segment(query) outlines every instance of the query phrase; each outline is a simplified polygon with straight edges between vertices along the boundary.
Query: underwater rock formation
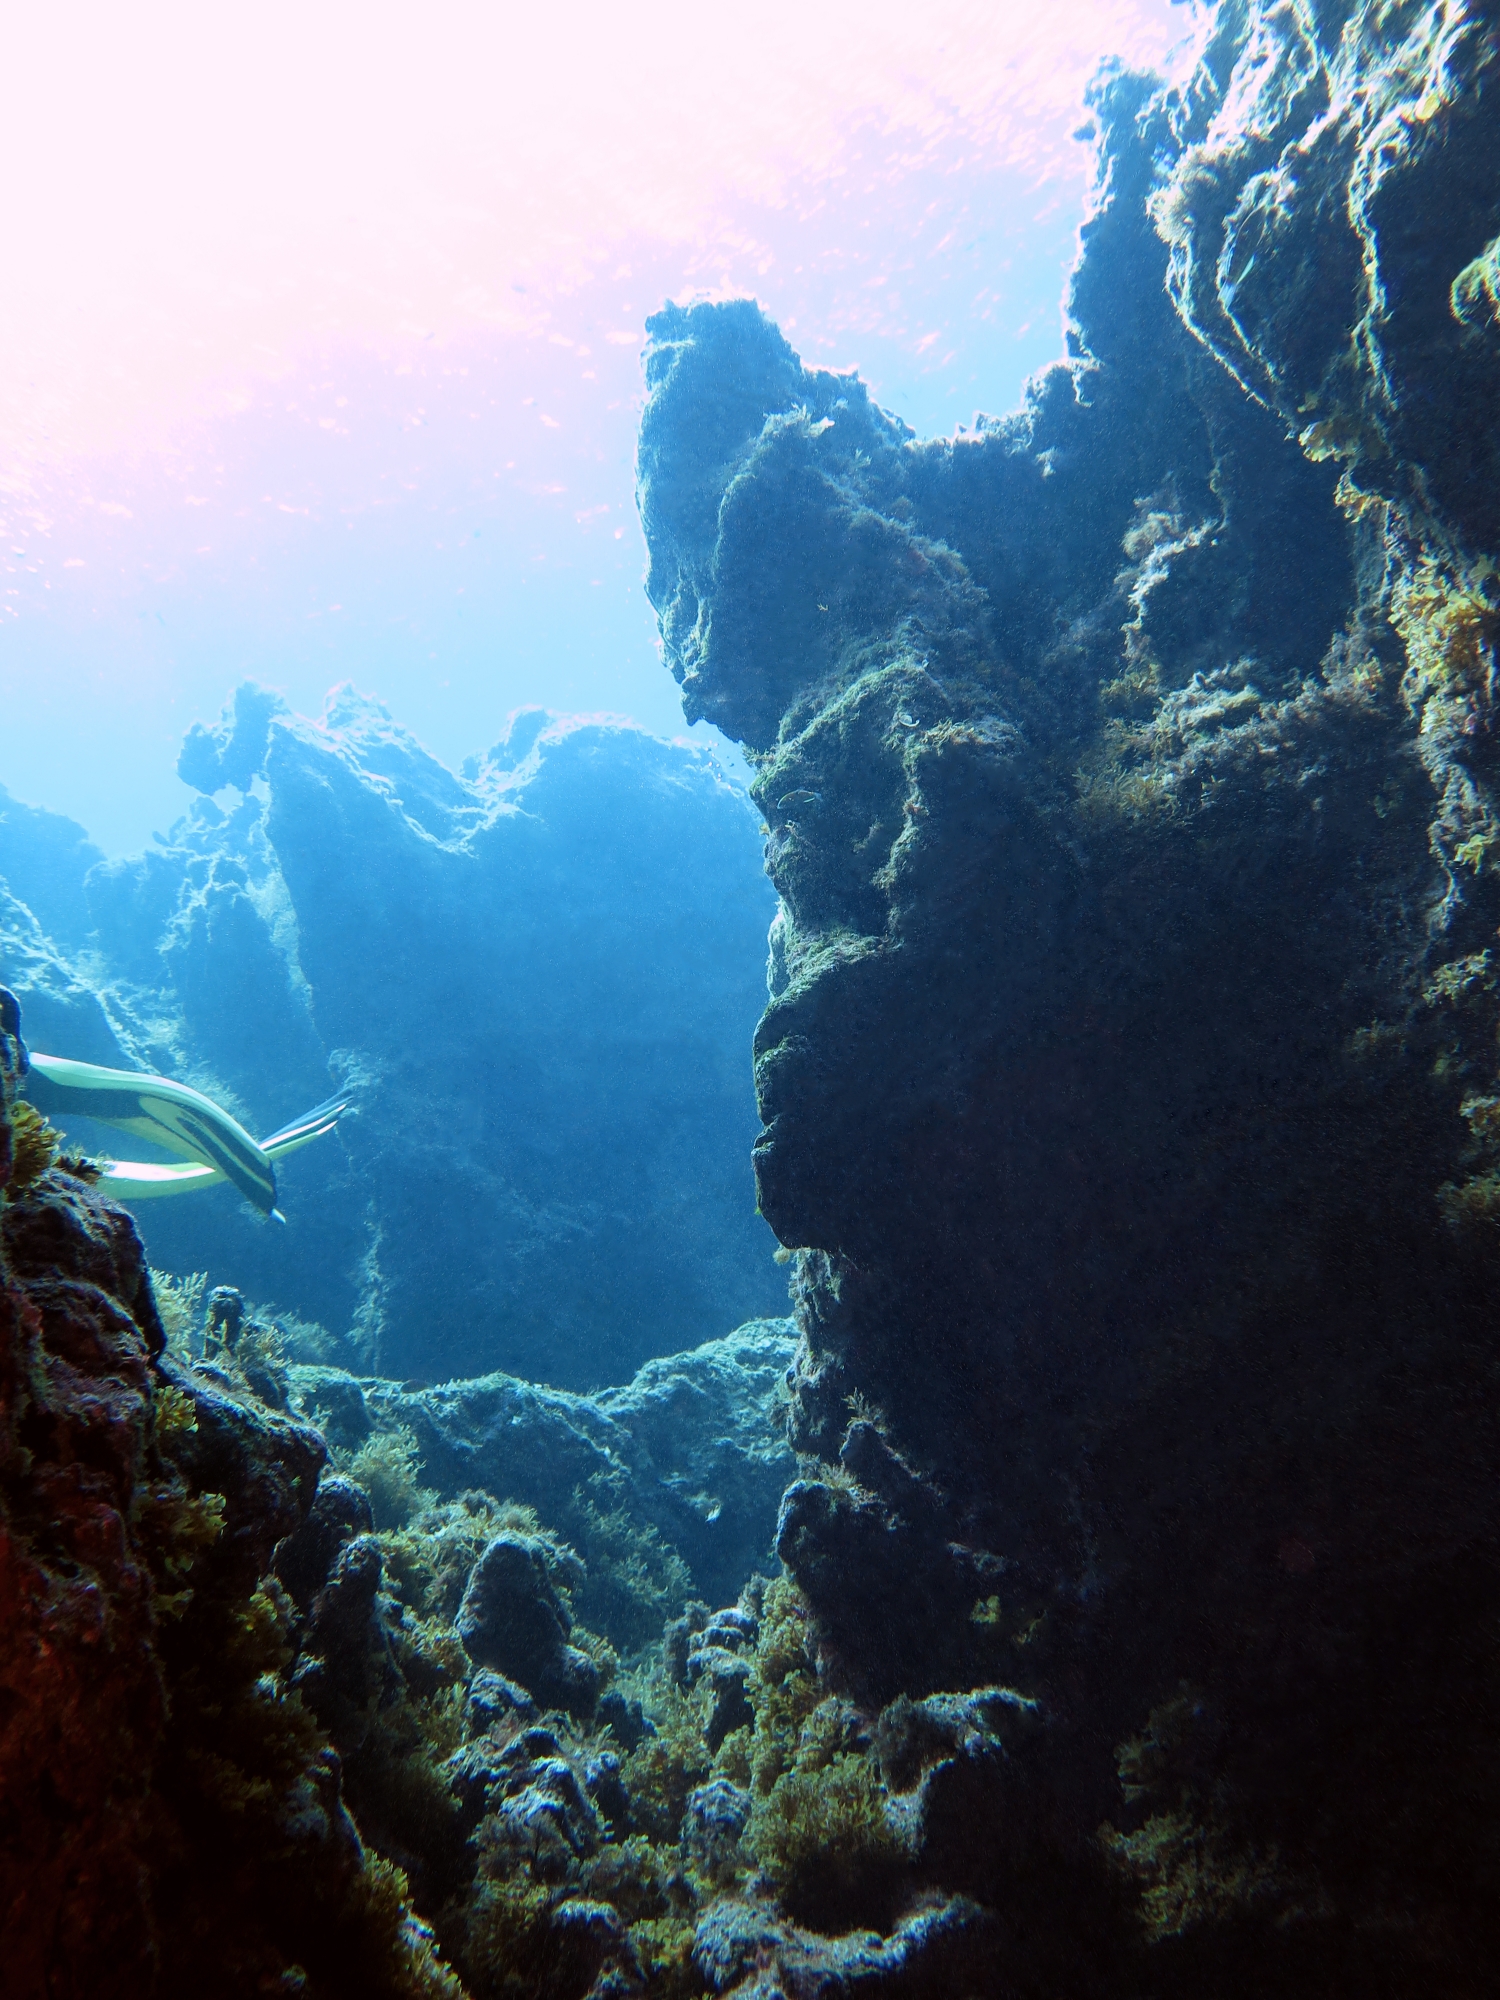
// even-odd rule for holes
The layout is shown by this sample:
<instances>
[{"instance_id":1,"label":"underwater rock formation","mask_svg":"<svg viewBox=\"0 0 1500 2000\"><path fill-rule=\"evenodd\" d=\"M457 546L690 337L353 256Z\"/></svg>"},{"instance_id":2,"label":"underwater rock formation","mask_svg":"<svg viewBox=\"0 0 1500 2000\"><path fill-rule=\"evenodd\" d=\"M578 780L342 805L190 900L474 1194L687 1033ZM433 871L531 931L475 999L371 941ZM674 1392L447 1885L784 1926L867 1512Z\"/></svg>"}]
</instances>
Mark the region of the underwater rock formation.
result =
<instances>
[{"instance_id":1,"label":"underwater rock formation","mask_svg":"<svg viewBox=\"0 0 1500 2000\"><path fill-rule=\"evenodd\" d=\"M1072 286L1069 353L1013 416L928 444L871 405L859 382L809 371L751 305L670 309L655 321L641 443L642 510L668 657L691 709L750 747L779 909L757 1046L759 1198L794 1253L799 1343L789 1421L797 1472L778 1514L784 1575L746 1580L789 1463L759 1441L786 1358L781 1328L746 1329L605 1394L565 1395L502 1377L437 1389L278 1361L271 1328L194 1358L137 1242L33 1119L1 1117L4 1887L33 1988L111 1994L119 1966L152 1963L159 1991L451 1992L433 1938L475 1995L1202 1995L1488 1992L1498 1937L1500 1700L1493 1613L1500 1566L1494 1297L1500 1271L1495 648L1498 132L1494 22L1467 5L1224 6L1200 70L1182 92L1110 75L1095 96L1103 163ZM499 775L458 782L410 755L378 716L343 749L248 702L188 758L211 781L264 767L274 803L262 831L276 855L240 886L219 873L217 820L118 878L115 929L72 901L39 923L25 873L73 854L67 834L25 821L11 878L7 962L83 1039L126 1022L124 984L87 983L58 939L122 951L216 914L280 954L275 1036L312 1095L364 997L344 988L330 1030L285 971L281 918L317 877L318 846L281 855L278 811L397 874L413 856L435 912L457 907L514 827ZM523 1561L551 1647L508 1650L478 1600L487 1550ZM401 983L373 1001L385 1076L417 1088ZM598 1699L568 1706L549 1674L563 1645L588 1660ZM338 957L335 925L297 958L314 990ZM399 944L352 900L375 965ZM394 1123L348 1175L395 1165Z\"/></svg>"},{"instance_id":2,"label":"underwater rock formation","mask_svg":"<svg viewBox=\"0 0 1500 2000\"><path fill-rule=\"evenodd\" d=\"M29 1039L50 1053L180 1075L264 1133L345 1083L356 1086L359 1117L282 1166L288 1229L268 1230L225 1189L140 1209L153 1263L180 1272L202 1269L353 1340L364 1366L428 1380L500 1367L572 1387L626 1379L646 1356L685 1347L786 1301L745 1158L755 1127L747 1044L764 997L760 961L774 900L756 862L752 811L704 752L623 726L571 725L534 710L459 778L367 699L336 689L321 726L287 715L275 697L247 685L221 728L190 735L181 768L193 784L241 789L232 811L204 796L153 852L105 863L72 822L6 801L0 821L0 974L21 996ZM79 1125L79 1142L117 1151L119 1136Z\"/></svg>"},{"instance_id":3,"label":"underwater rock formation","mask_svg":"<svg viewBox=\"0 0 1500 2000\"><path fill-rule=\"evenodd\" d=\"M223 1315L195 1341L183 1285L153 1290L135 1228L15 1093L22 1051L6 1032L0 1047L0 1830L7 1993L25 2000L293 1992L321 1996L679 1996L741 1984L723 1898L765 1933L751 1958L756 1978L784 1967L787 1992L839 1991L900 1992L927 1917L892 1938L820 1939L778 1912L757 1856L756 1828L793 1857L809 1846L805 1796L775 1796L817 1694L796 1594L755 1579L738 1602L694 1622L699 1654L736 1652L743 1701L722 1715L701 1662L689 1689L665 1677L657 1647L627 1663L577 1616L586 1576L578 1555L524 1504L473 1489L385 1529L374 1525L403 1466L379 1406L353 1466L373 1473L371 1491L331 1464L320 1432L285 1407L287 1381L255 1315ZM616 1397L639 1412L673 1398L713 1412L703 1388L731 1367L732 1341L711 1357L680 1356ZM608 1558L650 1555L650 1523L631 1520L628 1493L596 1530ZM786 1365L785 1331L750 1327L739 1338L748 1356ZM689 1573L679 1560L663 1601L676 1614Z\"/></svg>"},{"instance_id":4,"label":"underwater rock formation","mask_svg":"<svg viewBox=\"0 0 1500 2000\"><path fill-rule=\"evenodd\" d=\"M132 1220L99 1197L25 1106L13 1109L22 1057L14 1038L0 1030L0 1920L6 1993L19 2000L294 1992L462 1998L406 1903L400 1874L364 1849L343 1802L338 1757L284 1686L291 1616L267 1574L274 1544L303 1522L326 1454L319 1435L279 1413L235 1398L171 1360Z\"/></svg>"},{"instance_id":5,"label":"underwater rock formation","mask_svg":"<svg viewBox=\"0 0 1500 2000\"><path fill-rule=\"evenodd\" d=\"M755 1568L769 1565L780 1497L795 1464L784 1437L785 1379L795 1353L795 1331L789 1321L756 1321L685 1354L654 1358L627 1384L589 1394L555 1390L497 1373L420 1390L303 1363L288 1370L292 1398L340 1448L356 1453L373 1432L410 1435L425 1483L446 1499L478 1487L530 1506L572 1540L607 1587L616 1568L641 1560L640 1534L654 1534L661 1560L685 1562L693 1590L717 1599L733 1595ZM627 1519L636 1542L633 1552L610 1541Z\"/></svg>"},{"instance_id":6,"label":"underwater rock formation","mask_svg":"<svg viewBox=\"0 0 1500 2000\"><path fill-rule=\"evenodd\" d=\"M779 904L756 1060L760 1207L797 1259L793 1442L819 1461L786 1496L778 1548L811 1604L825 1680L867 1706L1012 1681L1036 1707L1037 1738L965 1775L980 1880L935 1867L999 1919L991 1988L1041 1992L1110 1975L1186 1992L1379 1976L1392 1991L1472 1990L1494 1941L1495 1824L1482 1806L1500 1706L1486 1630L1500 1539L1492 1311L1500 1259L1497 735L1500 69L1494 18L1475 6L1226 6L1186 88L1111 73L1094 92L1102 174L1069 295L1068 357L1033 383L1019 412L928 443L872 404L859 379L809 370L751 303L666 309L652 321L638 471L653 604L686 707L747 745Z\"/></svg>"},{"instance_id":7,"label":"underwater rock formation","mask_svg":"<svg viewBox=\"0 0 1500 2000\"><path fill-rule=\"evenodd\" d=\"M599 1671L591 1659L570 1643L572 1622L550 1577L543 1545L534 1538L511 1530L495 1535L471 1570L453 1627L471 1659L521 1683L537 1702L586 1717L592 1714L599 1689Z\"/></svg>"}]
</instances>

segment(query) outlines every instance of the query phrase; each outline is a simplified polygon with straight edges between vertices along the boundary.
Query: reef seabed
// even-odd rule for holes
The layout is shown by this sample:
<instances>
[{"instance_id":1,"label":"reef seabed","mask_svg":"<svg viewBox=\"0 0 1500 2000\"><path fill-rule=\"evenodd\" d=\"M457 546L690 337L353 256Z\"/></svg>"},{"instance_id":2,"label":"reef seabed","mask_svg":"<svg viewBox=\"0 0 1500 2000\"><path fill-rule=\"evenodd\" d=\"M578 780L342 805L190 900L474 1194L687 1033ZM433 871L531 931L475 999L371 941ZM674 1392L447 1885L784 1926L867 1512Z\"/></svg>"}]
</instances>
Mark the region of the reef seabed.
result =
<instances>
[{"instance_id":1,"label":"reef seabed","mask_svg":"<svg viewBox=\"0 0 1500 2000\"><path fill-rule=\"evenodd\" d=\"M1110 72L1093 93L1101 176L1069 293L1069 350L1012 416L920 443L852 378L808 370L752 303L667 308L652 321L638 471L653 602L685 706L747 745L778 907L756 1054L759 1206L791 1256L797 1339L785 1423L795 1466L762 1440L780 1327L639 1376L608 1410L499 1379L429 1391L290 1361L269 1321L203 1343L200 1291L148 1277L133 1227L12 1103L17 1047L0 1037L0 1774L0 1915L11 1992L747 1996L1476 1996L1492 1991L1500 1925L1496 1280L1500 1273L1500 865L1495 648L1500 625L1500 38L1479 5L1225 3L1185 86ZM190 752L211 780L236 748L204 737ZM780 1566L759 1544L774 1471ZM663 1443L696 1410L712 1446Z\"/></svg>"},{"instance_id":2,"label":"reef seabed","mask_svg":"<svg viewBox=\"0 0 1500 2000\"><path fill-rule=\"evenodd\" d=\"M646 1518L576 1504L610 1576L592 1589L585 1562L530 1506L471 1487L447 1499L423 1484L410 1398L342 1380L366 1411L363 1438L333 1450L301 1410L340 1378L287 1362L273 1325L192 1283L148 1273L134 1227L14 1098L19 1047L0 1039L0 1273L3 1277L0 1827L8 1992L17 1995L337 1994L617 1997L743 1991L775 1965L788 1992L946 1991L974 1958L983 1912L922 1872L942 1817L937 1776L957 1759L997 1758L1028 1705L1004 1689L867 1716L824 1685L799 1591L758 1575L717 1611L691 1595L692 1573ZM720 1347L751 1358L782 1336L749 1329ZM656 1387L689 1379L683 1359L652 1371ZM595 1604L607 1629L589 1630L577 1613Z\"/></svg>"}]
</instances>

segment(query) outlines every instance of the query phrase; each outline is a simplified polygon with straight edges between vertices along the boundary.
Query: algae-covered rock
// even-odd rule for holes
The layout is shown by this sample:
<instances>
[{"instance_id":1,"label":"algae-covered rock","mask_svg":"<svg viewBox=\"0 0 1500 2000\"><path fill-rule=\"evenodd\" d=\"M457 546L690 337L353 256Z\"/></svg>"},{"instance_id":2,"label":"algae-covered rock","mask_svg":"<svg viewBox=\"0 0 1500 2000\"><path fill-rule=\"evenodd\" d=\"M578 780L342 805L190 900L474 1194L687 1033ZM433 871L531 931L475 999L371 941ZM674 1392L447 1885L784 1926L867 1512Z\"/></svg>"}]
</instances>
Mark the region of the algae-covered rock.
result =
<instances>
[{"instance_id":1,"label":"algae-covered rock","mask_svg":"<svg viewBox=\"0 0 1500 2000\"><path fill-rule=\"evenodd\" d=\"M292 1607L266 1573L275 1541L298 1530L311 1503L325 1449L317 1434L170 1361L138 1235L129 1217L60 1165L0 1194L0 1935L5 1939L5 1991L17 2000L152 2000L211 1991L244 2000L274 1988L316 1995L462 1996L412 1914L399 1871L364 1849L343 1801L338 1760L316 1723L288 1689ZM10 1018L0 1023L0 1160L8 1157L20 1054Z\"/></svg>"},{"instance_id":2,"label":"algae-covered rock","mask_svg":"<svg viewBox=\"0 0 1500 2000\"><path fill-rule=\"evenodd\" d=\"M1148 1942L1147 1988L1326 1990L1328 1968L1407 1993L1484 1981L1496 1838L1474 1787L1500 1707L1480 1632L1500 1523L1492 1310L1500 1253L1495 716L1497 365L1489 280L1500 199L1495 22L1480 7L1337 5L1302 11L1231 0L1182 89L1111 71L1092 95L1103 169L1068 296L1068 351L1009 416L920 442L854 379L807 368L750 302L668 308L651 321L638 482L665 655L686 703L748 746L779 908L756 1052L759 1202L793 1260L799 1349L790 1434L807 1461L785 1501L777 1547L805 1594L825 1679L870 1706L987 1684L1038 1703L1025 1755L976 1741L931 1767L933 1881L979 1894L1002 1921L991 1990L1088 1990ZM1176 1700L1200 1719L1136 1756Z\"/></svg>"},{"instance_id":3,"label":"algae-covered rock","mask_svg":"<svg viewBox=\"0 0 1500 2000\"><path fill-rule=\"evenodd\" d=\"M477 1734L484 1734L511 1716L528 1722L536 1718L536 1706L529 1692L491 1670L481 1667L472 1676L468 1684L467 1715L470 1728Z\"/></svg>"},{"instance_id":4,"label":"algae-covered rock","mask_svg":"<svg viewBox=\"0 0 1500 2000\"><path fill-rule=\"evenodd\" d=\"M754 1321L687 1353L651 1360L627 1384L587 1393L559 1390L496 1374L416 1389L304 1363L290 1368L294 1401L341 1445L356 1446L378 1422L383 1436L410 1435L422 1482L446 1499L477 1488L530 1507L577 1545L588 1565L589 1620L630 1650L657 1637L663 1620L694 1589L723 1601L769 1560L781 1493L795 1464L785 1438L786 1382L797 1343L789 1321Z\"/></svg>"},{"instance_id":5,"label":"algae-covered rock","mask_svg":"<svg viewBox=\"0 0 1500 2000\"><path fill-rule=\"evenodd\" d=\"M274 1553L274 1571L301 1610L306 1611L317 1592L327 1583L333 1565L347 1541L373 1533L374 1523L369 1498L358 1485L336 1473L325 1473L319 1480L313 1502L300 1526L279 1542Z\"/></svg>"},{"instance_id":6,"label":"algae-covered rock","mask_svg":"<svg viewBox=\"0 0 1500 2000\"><path fill-rule=\"evenodd\" d=\"M587 1655L570 1644L571 1620L552 1581L542 1546L530 1537L508 1532L495 1537L486 1547L470 1575L454 1627L472 1659L520 1683L540 1704L586 1715L592 1711L598 1691L599 1669Z\"/></svg>"},{"instance_id":7,"label":"algae-covered rock","mask_svg":"<svg viewBox=\"0 0 1500 2000\"><path fill-rule=\"evenodd\" d=\"M853 1996L921 1996L921 2000L982 1989L972 1982L984 1979L992 1948L992 1927L979 1907L956 1900L924 1910L905 1919L885 1937L870 1931L828 1936L794 1926L765 1905L725 1898L711 1906L696 1928L693 1959L713 1994L731 1993L759 2000L853 2000Z\"/></svg>"}]
</instances>

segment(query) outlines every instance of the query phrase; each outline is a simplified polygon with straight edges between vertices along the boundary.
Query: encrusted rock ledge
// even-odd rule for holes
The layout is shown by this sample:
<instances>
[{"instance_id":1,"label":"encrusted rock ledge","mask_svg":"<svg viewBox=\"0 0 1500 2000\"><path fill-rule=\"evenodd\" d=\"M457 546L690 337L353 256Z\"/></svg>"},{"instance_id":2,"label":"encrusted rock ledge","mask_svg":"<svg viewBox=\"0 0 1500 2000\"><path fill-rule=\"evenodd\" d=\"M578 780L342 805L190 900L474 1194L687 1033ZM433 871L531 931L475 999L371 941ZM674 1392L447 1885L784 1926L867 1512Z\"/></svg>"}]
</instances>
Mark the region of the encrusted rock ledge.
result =
<instances>
[{"instance_id":1,"label":"encrusted rock ledge","mask_svg":"<svg viewBox=\"0 0 1500 2000\"><path fill-rule=\"evenodd\" d=\"M477 1486L530 1506L579 1547L604 1586L611 1565L608 1520L624 1511L638 1528L653 1529L687 1564L694 1590L717 1601L738 1591L746 1575L769 1564L779 1499L795 1464L785 1440L786 1379L795 1354L795 1330L788 1320L756 1320L686 1353L649 1360L627 1384L586 1393L552 1388L499 1373L428 1386L404 1385L320 1366L292 1364L287 1371L290 1400L318 1421L335 1445L355 1452L374 1434L410 1434L424 1481L445 1499Z\"/></svg>"},{"instance_id":2,"label":"encrusted rock ledge","mask_svg":"<svg viewBox=\"0 0 1500 2000\"><path fill-rule=\"evenodd\" d=\"M1069 357L1034 383L1022 410L944 441L919 442L851 377L808 370L751 303L666 309L651 322L638 487L664 647L686 705L748 746L780 908L757 1050L760 1206L795 1259L801 1345L791 1435L816 1464L786 1494L778 1549L810 1602L827 1683L866 1706L983 1681L1015 1682L1038 1703L1043 1739L984 1825L1031 1826L982 1891L1003 1932L992 1989L1043 1990L1018 1925L1104 1922L1115 1894L1153 1946L1151 1990L1326 1990L1377 1976L1393 1991L1472 1990L1495 1940L1496 1823L1483 1805L1500 1707L1490 1630L1500 1543L1494 1306L1500 1267L1500 890L1495 646L1500 630L1499 58L1493 17L1476 6L1229 6L1185 91L1115 73L1095 93L1103 170L1070 296Z\"/></svg>"},{"instance_id":3,"label":"encrusted rock ledge","mask_svg":"<svg viewBox=\"0 0 1500 2000\"><path fill-rule=\"evenodd\" d=\"M310 1713L286 1698L282 1674L291 1654L291 1605L269 1580L274 1545L299 1527L312 1503L327 1450L317 1431L172 1364L132 1220L96 1195L81 1163L55 1165L51 1138L26 1106L11 1114L22 1050L0 1029L0 1919L6 1992L17 2000L225 1994L460 1996L410 1909L400 1871L364 1848L341 1798L340 1759Z\"/></svg>"}]
</instances>

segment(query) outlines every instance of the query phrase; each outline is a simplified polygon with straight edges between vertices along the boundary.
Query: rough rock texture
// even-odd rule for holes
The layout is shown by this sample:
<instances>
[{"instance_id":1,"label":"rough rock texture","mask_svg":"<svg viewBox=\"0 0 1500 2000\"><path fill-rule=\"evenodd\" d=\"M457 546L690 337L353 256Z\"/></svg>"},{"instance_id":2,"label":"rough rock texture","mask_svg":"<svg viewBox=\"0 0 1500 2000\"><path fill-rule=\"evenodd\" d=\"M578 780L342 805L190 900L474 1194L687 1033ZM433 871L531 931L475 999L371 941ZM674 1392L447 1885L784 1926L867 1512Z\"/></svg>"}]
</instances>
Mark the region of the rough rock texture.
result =
<instances>
[{"instance_id":1,"label":"rough rock texture","mask_svg":"<svg viewBox=\"0 0 1500 2000\"><path fill-rule=\"evenodd\" d=\"M22 1060L16 1041L0 1030L0 1916L5 1992L13 2000L174 2000L209 1990L239 2000L271 1991L461 1999L461 1990L431 1955L394 1871L371 1863L343 1803L338 1757L278 1679L287 1657L288 1605L265 1579L274 1544L304 1522L326 1452L318 1434L275 1413L235 1403L170 1361L134 1224L78 1175L48 1164L11 1116Z\"/></svg>"},{"instance_id":2,"label":"rough rock texture","mask_svg":"<svg viewBox=\"0 0 1500 2000\"><path fill-rule=\"evenodd\" d=\"M470 1573L454 1628L472 1660L522 1684L539 1703L583 1716L592 1715L599 1686L599 1670L589 1657L570 1643L572 1620L550 1577L543 1544L535 1539L509 1530L490 1541Z\"/></svg>"},{"instance_id":3,"label":"rough rock texture","mask_svg":"<svg viewBox=\"0 0 1500 2000\"><path fill-rule=\"evenodd\" d=\"M0 1740L0 1845L4 1858L0 1932L7 1939L7 1990L39 1996L56 1977L75 1991L102 1977L101 1991L120 1992L118 1965L150 1960L157 1946L146 1855L153 1829L150 1778L166 1723L166 1677L157 1651L153 1577L130 1520L135 1489L144 1480L150 1403L149 1340L162 1341L150 1307L141 1327L107 1280L134 1261L132 1291L143 1275L129 1222L51 1176L29 1201L4 1207L3 1293L0 1297L0 1475L4 1481L3 1533L0 1537L0 1683L5 1695ZM49 1222L47 1250L16 1271L38 1212ZM77 1253L60 1265L52 1261L69 1238ZM49 1446L32 1457L27 1435Z\"/></svg>"},{"instance_id":4,"label":"rough rock texture","mask_svg":"<svg viewBox=\"0 0 1500 2000\"><path fill-rule=\"evenodd\" d=\"M370 1500L354 1482L330 1471L321 1478L312 1504L303 1522L278 1544L274 1554L275 1573L301 1611L307 1612L315 1595L322 1589L341 1550L349 1541L374 1531Z\"/></svg>"},{"instance_id":5,"label":"rough rock texture","mask_svg":"<svg viewBox=\"0 0 1500 2000\"><path fill-rule=\"evenodd\" d=\"M373 703L338 689L320 726L288 716L266 691L245 687L222 728L190 736L183 769L193 784L243 788L232 812L204 797L154 852L104 863L71 822L6 801L0 819L0 977L21 995L28 1038L46 1052L182 1076L265 1134L347 1081L358 1088L359 1115L281 1168L287 1229L267 1227L228 1188L139 1208L153 1263L175 1271L202 1270L355 1340L366 1366L425 1380L500 1367L574 1387L626 1378L647 1355L683 1347L786 1300L745 1158L755 1127L748 1058L773 898L756 862L753 813L704 752L623 727L576 726L524 711L507 739L456 777ZM79 1124L78 1138L105 1151L129 1150L119 1136Z\"/></svg>"},{"instance_id":6,"label":"rough rock texture","mask_svg":"<svg viewBox=\"0 0 1500 2000\"><path fill-rule=\"evenodd\" d=\"M652 322L639 474L653 601L685 706L748 745L780 907L756 1058L760 1206L796 1259L795 1443L832 1466L789 1491L778 1546L814 1607L826 1673L865 1702L1015 1679L1044 1718L1025 1765L1026 1808L975 1805L1029 1830L984 1886L1004 1933L988 1990L1048 1988L1031 1922L1073 1929L1079 1990L1119 1953L1114 1897L1158 1949L1149 1990L1386 1982L1392 1991L1480 1991L1493 1950L1498 1683L1489 1640L1500 1539L1493 1324L1500 1198L1497 456L1500 451L1500 67L1494 18L1475 6L1229 5L1184 92L1116 73L1095 92L1103 174L1071 291L1069 352L1012 416L922 444L849 378L808 371L751 304L666 309Z\"/></svg>"},{"instance_id":7,"label":"rough rock texture","mask_svg":"<svg viewBox=\"0 0 1500 2000\"><path fill-rule=\"evenodd\" d=\"M830 1937L798 1929L765 1905L726 1898L714 1905L701 1921L695 1938L694 1961L713 1994L733 1993L740 2000L852 2000L855 1995L884 2000L945 2000L949 1995L983 1992L990 1961L988 1927L983 1910L959 1901L925 1909L902 1921L888 1936L857 1932Z\"/></svg>"},{"instance_id":8,"label":"rough rock texture","mask_svg":"<svg viewBox=\"0 0 1500 2000\"><path fill-rule=\"evenodd\" d=\"M758 1321L685 1354L652 1359L627 1384L588 1395L549 1389L508 1376L490 1375L418 1390L306 1364L290 1370L294 1400L346 1450L360 1446L377 1419L383 1429L409 1429L421 1454L422 1480L447 1499L477 1487L530 1506L572 1540L603 1573L612 1560L601 1517L620 1514L655 1531L686 1561L695 1589L717 1601L732 1597L755 1568L769 1566L779 1499L795 1464L784 1437L785 1379L795 1353L795 1331L788 1321Z\"/></svg>"}]
</instances>

